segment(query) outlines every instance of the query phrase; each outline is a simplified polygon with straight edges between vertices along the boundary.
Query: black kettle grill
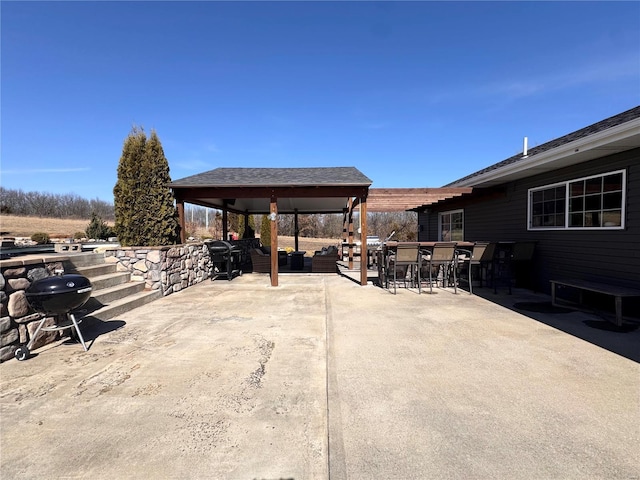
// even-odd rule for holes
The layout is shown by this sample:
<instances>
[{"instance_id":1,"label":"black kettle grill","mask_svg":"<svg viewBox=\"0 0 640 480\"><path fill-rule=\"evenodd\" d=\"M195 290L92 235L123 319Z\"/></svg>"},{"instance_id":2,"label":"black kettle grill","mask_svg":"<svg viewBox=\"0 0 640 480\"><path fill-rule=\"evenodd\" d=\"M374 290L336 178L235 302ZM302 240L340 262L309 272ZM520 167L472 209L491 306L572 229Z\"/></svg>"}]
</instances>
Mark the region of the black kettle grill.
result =
<instances>
[{"instance_id":1,"label":"black kettle grill","mask_svg":"<svg viewBox=\"0 0 640 480\"><path fill-rule=\"evenodd\" d=\"M57 275L36 280L25 290L26 298L30 305L42 318L33 336L27 344L19 347L14 354L16 359L21 361L29 357L31 349L40 331L49 331L60 330L73 327L85 351L88 350L86 346L78 325L81 321L76 320L72 311L78 309L87 302L91 295L92 285L88 278L77 274L65 274L57 271ZM51 316L57 316L56 326L44 327L45 320Z\"/></svg>"}]
</instances>

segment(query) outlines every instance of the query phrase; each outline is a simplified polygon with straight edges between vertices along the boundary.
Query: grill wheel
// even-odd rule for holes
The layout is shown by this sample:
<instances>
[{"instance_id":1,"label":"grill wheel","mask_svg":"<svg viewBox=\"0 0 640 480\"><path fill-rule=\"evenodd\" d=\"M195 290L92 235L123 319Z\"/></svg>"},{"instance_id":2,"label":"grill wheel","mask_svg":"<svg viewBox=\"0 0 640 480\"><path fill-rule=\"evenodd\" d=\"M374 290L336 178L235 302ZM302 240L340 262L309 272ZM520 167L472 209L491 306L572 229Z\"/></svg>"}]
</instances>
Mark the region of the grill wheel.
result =
<instances>
[{"instance_id":1,"label":"grill wheel","mask_svg":"<svg viewBox=\"0 0 640 480\"><path fill-rule=\"evenodd\" d=\"M30 356L30 352L28 348L25 346L21 346L15 350L14 355L17 360L20 361L26 360Z\"/></svg>"}]
</instances>

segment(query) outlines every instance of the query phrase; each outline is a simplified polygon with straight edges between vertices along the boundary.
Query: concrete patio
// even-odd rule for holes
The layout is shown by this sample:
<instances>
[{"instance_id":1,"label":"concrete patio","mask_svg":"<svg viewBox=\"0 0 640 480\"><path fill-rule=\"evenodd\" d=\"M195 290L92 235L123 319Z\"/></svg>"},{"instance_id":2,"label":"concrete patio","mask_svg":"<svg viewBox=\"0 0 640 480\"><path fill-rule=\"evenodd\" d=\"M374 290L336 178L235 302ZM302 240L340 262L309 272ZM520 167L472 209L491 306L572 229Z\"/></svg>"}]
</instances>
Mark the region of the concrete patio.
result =
<instances>
[{"instance_id":1,"label":"concrete patio","mask_svg":"<svg viewBox=\"0 0 640 480\"><path fill-rule=\"evenodd\" d=\"M23 362L12 360L1 365L1 478L187 479L635 479L640 478L640 330L632 323L627 333L606 330L606 321L592 313L535 310L550 298L517 288L511 296L479 288L476 295L439 289L433 296L399 288L397 296L373 285L361 287L344 275L282 274L279 287L271 287L268 275L253 274L227 280L206 281L105 322L85 322L82 327L91 349L85 353L79 345L64 342L41 348L35 357ZM514 303L529 309L513 309Z\"/></svg>"}]
</instances>

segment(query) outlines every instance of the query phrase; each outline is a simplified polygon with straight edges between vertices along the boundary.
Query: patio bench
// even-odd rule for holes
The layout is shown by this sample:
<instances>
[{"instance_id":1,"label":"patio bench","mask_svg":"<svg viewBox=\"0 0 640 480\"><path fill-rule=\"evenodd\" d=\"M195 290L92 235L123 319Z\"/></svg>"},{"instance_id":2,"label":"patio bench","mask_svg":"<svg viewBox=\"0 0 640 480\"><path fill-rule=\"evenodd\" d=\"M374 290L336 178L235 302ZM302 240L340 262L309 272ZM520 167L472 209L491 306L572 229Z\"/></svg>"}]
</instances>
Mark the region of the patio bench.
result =
<instances>
[{"instance_id":1,"label":"patio bench","mask_svg":"<svg viewBox=\"0 0 640 480\"><path fill-rule=\"evenodd\" d=\"M551 280L551 287L552 305L557 306L572 306L570 305L558 305L556 295L556 288L558 285L572 288L579 290L579 299L578 304L581 304L583 299L583 292L588 291L613 296L615 300L616 324L621 327L623 323L622 310L622 298L627 297L640 297L640 289L613 285L600 282L588 281L577 279Z\"/></svg>"}]
</instances>

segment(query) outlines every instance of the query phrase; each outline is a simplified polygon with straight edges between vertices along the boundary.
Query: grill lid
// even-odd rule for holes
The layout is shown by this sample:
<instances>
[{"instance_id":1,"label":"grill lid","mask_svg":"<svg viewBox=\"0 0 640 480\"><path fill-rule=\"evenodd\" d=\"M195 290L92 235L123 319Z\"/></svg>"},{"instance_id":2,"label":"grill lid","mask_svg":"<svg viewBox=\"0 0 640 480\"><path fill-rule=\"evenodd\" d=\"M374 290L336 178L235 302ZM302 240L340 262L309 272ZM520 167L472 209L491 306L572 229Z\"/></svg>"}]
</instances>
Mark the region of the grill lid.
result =
<instances>
[{"instance_id":1,"label":"grill lid","mask_svg":"<svg viewBox=\"0 0 640 480\"><path fill-rule=\"evenodd\" d=\"M217 240L215 241L209 241L205 242L210 252L219 252L223 253L230 252L235 252L240 250L240 247L234 245L226 241L222 240Z\"/></svg>"},{"instance_id":2,"label":"grill lid","mask_svg":"<svg viewBox=\"0 0 640 480\"><path fill-rule=\"evenodd\" d=\"M86 303L91 296L92 286L88 278L75 274L70 274L44 278L35 281L25 290L26 298L33 309L39 312L49 314L64 314L78 308Z\"/></svg>"},{"instance_id":3,"label":"grill lid","mask_svg":"<svg viewBox=\"0 0 640 480\"><path fill-rule=\"evenodd\" d=\"M25 291L27 298L33 297L57 295L72 292L80 294L91 291L92 286L88 278L77 274L66 274L63 275L48 277L34 281Z\"/></svg>"}]
</instances>

